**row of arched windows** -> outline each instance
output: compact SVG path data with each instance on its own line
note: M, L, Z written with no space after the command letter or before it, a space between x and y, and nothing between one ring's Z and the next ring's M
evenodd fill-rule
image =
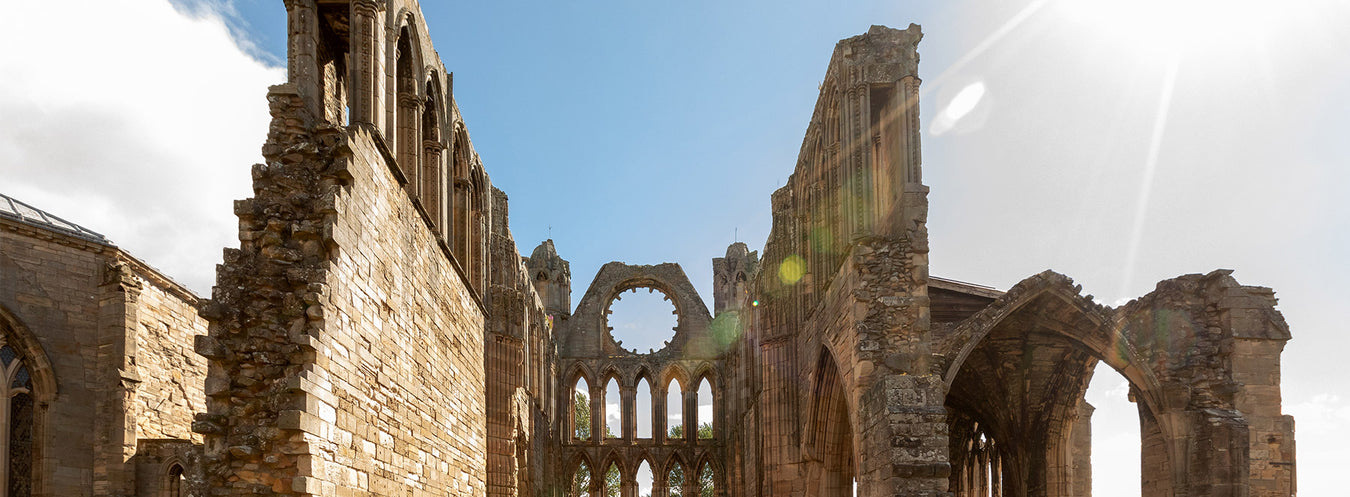
M411 28L413 20L408 16L395 45L395 116L391 132L397 165L407 181L406 188L410 196L423 207L436 231L448 244L470 279L470 284L481 292L485 287L486 268L487 194L486 177L469 154L467 136L460 122L454 122L452 127L443 130L444 123L451 122L449 101L442 96L440 79L434 71L421 75L421 55ZM444 152L449 149L449 158Z
M631 474L624 474L617 462L612 461L598 474L585 461L581 460L569 479L568 497L618 497L622 495L635 495L639 497L713 497L716 493L716 474L711 464L705 460L699 466L695 473L689 473L679 460L673 460L663 472L653 473L651 465L644 459ZM633 492L623 492L624 487L634 488Z
M571 433L574 440L591 440L595 426L603 431L603 439L628 439L626 427L631 426L633 439L652 439L657 427L663 427L661 439L669 440L712 439L715 433L716 408L715 395L708 377L702 377L696 390L686 391L678 378L670 378L662 390L653 389L644 377L639 379L631 394L625 395L615 377L609 378L597 402L592 402L590 385L584 377L577 377L571 397ZM658 403L652 401L658 398L664 393L666 401ZM632 402L626 402L624 397L632 397ZM694 412L687 413L691 406Z

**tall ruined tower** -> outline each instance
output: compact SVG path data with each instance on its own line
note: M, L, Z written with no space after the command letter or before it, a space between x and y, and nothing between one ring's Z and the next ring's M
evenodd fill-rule
M530 257L525 258L525 264L536 292L542 300L547 314L556 318L571 315L570 294L571 275L569 263L557 254L553 240L547 239L534 249Z
M749 304L750 278L758 268L758 252L750 251L744 242L736 242L729 246L724 257L713 259L714 294L714 316L725 311L742 310Z

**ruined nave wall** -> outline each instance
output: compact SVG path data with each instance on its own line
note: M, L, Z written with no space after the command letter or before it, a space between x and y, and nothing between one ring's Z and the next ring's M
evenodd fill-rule
M228 496L261 492L291 495L399 495L411 492L469 494L484 492L485 476L483 341L484 310L448 250L401 184L382 141L366 127L341 128L315 122L293 86L279 85L268 94L274 120L264 154L269 163L253 167L255 196L235 206L240 218L240 249L228 251L208 314L213 321L210 338L198 343L198 351L213 361L207 383L208 411L193 428L205 434L209 485Z

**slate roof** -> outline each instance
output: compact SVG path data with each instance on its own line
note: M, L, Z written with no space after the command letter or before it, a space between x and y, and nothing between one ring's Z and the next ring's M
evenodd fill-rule
M105 245L112 245L112 242L100 234L15 199L0 192L0 217L11 219L26 224Z

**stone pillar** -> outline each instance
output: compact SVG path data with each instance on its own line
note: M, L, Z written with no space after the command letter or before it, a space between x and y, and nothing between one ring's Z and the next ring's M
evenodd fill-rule
M1206 409L1188 413L1191 435L1188 449L1189 453L1187 479L1189 493L1178 493L1178 497L1185 495L1196 497L1247 497L1249 493L1247 473L1248 469L1248 425L1239 412L1232 410Z
M285 0L288 17L288 79L294 86L311 116L323 116L324 84L318 61L319 42L319 19L315 0Z
M684 414L682 418L684 429L684 436L686 440L697 440L698 421L697 416L697 385L694 385L692 390L687 389L682 392L682 399L684 407Z
M350 7L350 41L349 58L350 111L350 119L352 123L366 123L375 125L377 129L383 129L380 108L381 95L380 84L383 79L383 69L380 62L383 43L383 2L372 0L352 0ZM308 1L312 4L312 0L292 0L296 1Z
M653 395L652 402L652 408L654 416L653 423L653 440L658 444L663 443L667 438L667 422L669 413L667 409L666 400L668 393L668 389L669 383L664 387L658 388L657 393ZM656 472L656 467L652 469Z
M621 414L621 432L620 437L628 443L632 443L636 438L636 432L635 387L620 386L620 390L621 400L620 404Z
M98 344L97 369L104 380L96 390L100 392L96 407L93 488L94 494L113 497L130 495L134 488L134 467L128 462L136 452L135 413L130 411L131 400L140 381L135 365L129 358L135 356L137 347L134 332L138 327L137 304L142 286L125 262L116 261L105 268L104 281L99 288L98 313Z

